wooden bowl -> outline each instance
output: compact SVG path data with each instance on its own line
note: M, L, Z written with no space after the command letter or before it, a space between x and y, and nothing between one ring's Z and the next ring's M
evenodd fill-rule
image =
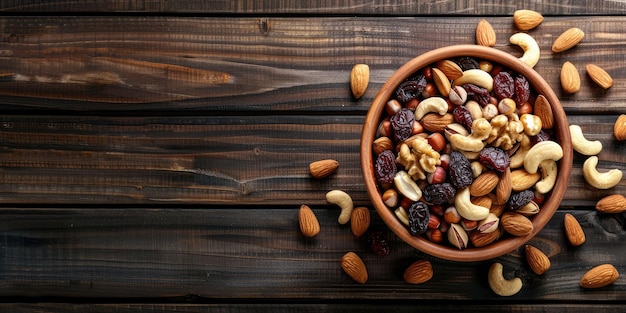
M522 246L541 231L559 207L567 187L572 167L573 154L568 121L560 102L553 90L539 74L511 54L493 48L474 45L456 45L433 50L416 57L405 64L394 73L381 88L374 100L368 112L363 126L360 151L362 167L366 188L373 205L387 226L404 241L418 250L439 258L455 261L470 262L491 259L508 253ZM465 249L459 249L446 242L440 244L432 242L424 236L413 236L408 229L396 216L393 208L387 207L382 199L380 187L375 177L374 168L375 157L372 150L372 144L376 137L379 125L385 114L386 103L392 96L397 86L409 77L425 67L444 59L455 59L464 56L468 56L498 64L526 77L536 93L544 95L550 103L554 116L555 123L553 140L559 143L563 149L563 156L558 162L558 174L556 183L551 192L547 194L540 208L540 212L531 218L535 228L530 234L523 236L504 236L500 239L486 246L478 248L471 246Z

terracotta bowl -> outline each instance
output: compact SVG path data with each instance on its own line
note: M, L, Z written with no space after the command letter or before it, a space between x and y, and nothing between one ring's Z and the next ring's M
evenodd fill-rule
M406 243L423 252L447 260L468 262L491 259L508 253L522 246L542 230L559 207L567 187L572 167L572 147L567 118L559 100L552 89L539 74L511 54L492 48L475 45L457 45L437 49L423 54L409 61L396 71L380 89L369 110L363 126L360 151L363 172L366 188L373 205L387 226ZM480 248L470 246L464 249L459 249L451 245L444 239L443 243L435 243L423 236L413 236L408 229L396 216L393 208L387 207L382 199L381 188L376 179L374 171L375 156L371 145L376 138L379 126L386 113L386 103L391 99L396 88L410 76L443 59L455 59L463 56L468 56L498 64L526 77L534 91L545 96L550 104L553 112L555 122L553 139L563 147L563 156L558 162L558 174L555 186L545 197L540 206L540 212L531 218L535 228L530 234L523 236L504 235L499 240Z

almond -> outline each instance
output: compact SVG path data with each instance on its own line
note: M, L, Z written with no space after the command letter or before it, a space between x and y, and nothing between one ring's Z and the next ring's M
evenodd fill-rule
M350 221L351 225L351 230L354 236L359 237L363 235L368 230L370 223L370 212L368 208L364 207L357 207L352 210Z
M433 80L440 94L444 97L448 97L450 93L451 85L451 83L447 76L439 69L435 67L431 68Z
M529 234L533 231L534 227L532 221L525 216L521 214L513 212L506 212L502 214L500 219L500 223L505 231L510 234L516 236L524 236Z
M490 193L497 185L499 181L499 177L497 173L493 171L487 171L482 173L477 177L474 180L470 186L470 195L477 197L486 195Z
M352 67L350 78L350 85L353 96L357 99L361 98L365 93L367 89L369 83L370 71L368 64L357 64Z
M539 249L535 247L530 245L525 245L525 253L527 262L530 267L536 274L541 275L545 273L551 267L551 263L548 257Z
M537 183L541 179L542 175L540 171L534 173L530 173L523 169L518 169L511 172L511 186L512 190L517 192L529 189Z
M586 238L583 230L577 219L570 213L566 213L564 219L564 226L566 235L571 245L576 246L580 246L585 242Z
M626 197L620 194L614 194L605 197L600 200L596 203L596 210L603 213L619 213L626 212Z
M598 66L594 64L586 64L586 71L590 78L599 86L604 89L609 89L613 84L613 80L611 76L605 70Z
M412 263L405 271L403 275L404 281L410 284L419 284L429 281L433 276L433 269L431 263L427 260L419 260Z
M532 29L536 27L543 22L544 18L540 13L535 11L529 10L515 10L513 17L514 23L517 29L524 31Z
M570 61L565 61L562 66L560 75L560 79L562 90L567 93L574 93L579 91L581 83L580 78L578 71L574 65Z
M616 140L621 141L626 140L626 114L621 114L617 119L614 125L614 131L613 129L614 136Z
M501 232L499 228L494 231L486 233L482 233L479 231L474 231L470 232L469 237L470 241L474 247L478 247L477 248L485 246L493 242L499 238L501 234Z
M356 253L352 252L347 252L341 259L341 266L344 272L349 276L355 281L359 283L364 284L368 279L368 273L365 265L360 257Z
M535 101L534 106L534 114L539 117L542 123L542 128L547 129L551 129L554 125L554 117L551 106L547 99L544 95L539 95Z
M496 34L492 26L486 19L482 19L478 24L476 30L476 44L483 46L494 47L496 43Z
M312 210L306 205L301 205L298 215L299 225L301 233L306 237L313 237L317 235L320 231L320 225L318 220L316 216Z
M562 52L572 48L580 42L584 38L584 33L581 29L576 27L572 27L561 34L554 42L552 46L552 52L557 53Z
M424 128L428 131L433 132L437 132L442 133L445 129L447 125L454 123L454 118L451 113L447 113L443 115L440 115L436 113L428 113L422 118L420 122Z
M389 137L383 136L384 137L380 137L373 141L373 152L377 155L381 153L386 150L393 150L394 148L394 144L390 138Z
M450 80L454 80L459 78L463 75L463 71L461 67L455 62L451 60L441 60L436 63L436 67L444 73Z
M309 167L310 173L314 178L323 178L328 176L334 173L339 166L339 164L336 160L330 159L324 159L326 160L321 160L310 163Z
M609 264L603 264L592 268L584 274L580 281L580 285L584 288L598 288L603 287L609 285L613 283L619 278L619 274L617 270L613 265Z
M497 186L496 187L496 195L495 199L494 204L501 205L505 204L508 200L512 191L511 172L510 168L506 168L506 169L501 175Z

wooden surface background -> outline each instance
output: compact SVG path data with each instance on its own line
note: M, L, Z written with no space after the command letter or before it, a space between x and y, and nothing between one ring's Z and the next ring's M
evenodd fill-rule
M626 169L626 144L613 140L612 129L618 115L626 112L626 1L549 2L523 1L304 1L56 1L12 0L0 2L0 310L8 312L260 312L380 311L505 312L551 311L567 307L569 312L623 312L626 301L626 279L599 290L582 290L577 284L583 273L596 264L611 263L626 276L626 215L597 214L594 202L606 195L626 192L625 182L610 190L595 190L584 182L580 171L584 157L575 153L571 182L560 210L532 243L547 251L553 264L548 274L534 275L518 250L495 260L504 263L508 276L522 277L525 287L515 297L498 297L487 287L486 272L493 260L466 264L435 259L406 245L388 231L372 209L373 228L384 231L393 249L388 257L373 256L364 238L354 238L348 228L337 224L338 209L326 204L325 193L335 188L347 191L358 205L369 206L360 170L359 143L363 119L379 87L403 63L428 50L453 44L473 44L476 23L484 17L496 28L497 48L521 56L521 51L507 40L516 31L511 20L515 9L533 9L545 15L545 22L530 32L543 50L536 69L556 90L572 124L580 124L588 139L603 141L599 167ZM347 251L356 251L369 267L370 279L366 285L356 284L340 270L339 259ZM402 271L416 259L430 259L436 272L432 280L420 286L403 283ZM372 71L368 92L358 101L351 97L348 84L350 68L356 63L367 63ZM303 239L297 228L297 211L302 203L311 206L322 223L322 232L315 239ZM559 74L562 62L571 60L580 70L583 88L573 96L560 93ZM585 38L575 49L556 55L550 52L551 43L563 30L575 26L585 30ZM567 245L561 220L567 211L578 217L587 235L587 242L577 249ZM325 157L340 161L339 172L322 181L309 177L308 163ZM601 90L585 75L584 64L593 63L605 68L616 80L611 90Z

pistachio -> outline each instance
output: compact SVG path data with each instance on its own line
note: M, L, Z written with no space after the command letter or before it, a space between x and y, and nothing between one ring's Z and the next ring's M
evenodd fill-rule
M448 239L451 244L460 249L463 249L467 247L469 240L467 232L464 229L461 225L457 224L451 224L449 229L448 232Z
M468 94L467 96L467 92L464 87L459 86L455 86L450 89L450 91L448 97L451 103L455 104L456 105L463 105L467 100Z
M489 215L484 219L478 223L478 227L477 230L482 233L489 233L495 231L499 226L499 218L493 213L489 213Z

